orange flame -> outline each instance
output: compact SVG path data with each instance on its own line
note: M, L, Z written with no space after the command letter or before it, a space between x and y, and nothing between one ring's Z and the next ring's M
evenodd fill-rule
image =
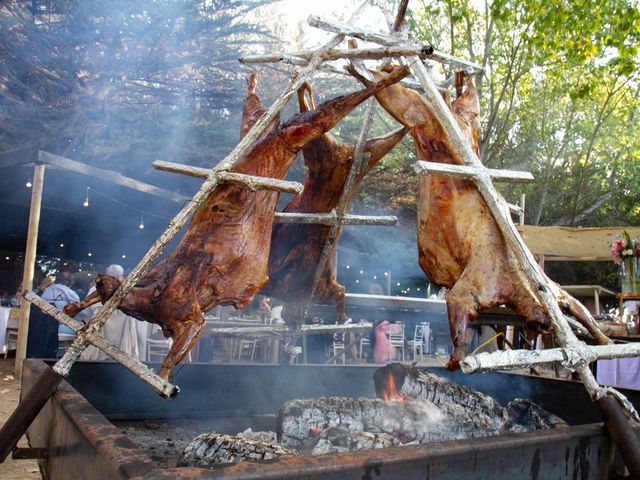
M406 398L399 393L397 387L394 376L390 372L387 372L387 376L385 384L385 388L382 392L382 397L383 401L387 402L391 401L402 402L406 401Z

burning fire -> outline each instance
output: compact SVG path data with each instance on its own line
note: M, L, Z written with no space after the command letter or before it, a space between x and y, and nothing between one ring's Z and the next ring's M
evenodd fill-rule
M385 386L384 390L382 392L382 397L383 401L388 402L392 401L399 402L405 402L406 398L398 392L398 391L394 376L392 375L391 371L387 371Z

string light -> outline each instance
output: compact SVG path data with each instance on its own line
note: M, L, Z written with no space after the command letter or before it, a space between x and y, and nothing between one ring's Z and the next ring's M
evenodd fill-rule
M373 278L375 280L377 280L377 275L374 275Z
M5 259L5 260L9 261L7 260L10 260L10 257L8 256L6 256Z
M64 244L62 243L60 243L59 246L60 248L64 248Z
M143 215L144 217L144 213L145 212L141 211L141 216L140 220L139 229L144 229L144 220Z
M363 272L365 271L361 270L359 272L361 275L365 273Z
M396 285L399 286L401 285L400 282L397 282Z
M355 283L359 283L359 280L357 279L356 278Z
M32 188L32 182L30 180L26 180L28 181L25 183L26 188Z
M92 257L92 252L88 252L87 256L90 257Z
M126 259L126 255L124 254L122 254L121 257L122 259Z
M350 269L350 265L347 264L346 267L346 269Z
M386 278L389 274L389 272L385 271L384 274L384 275Z
M83 203L83 207L87 208L88 206L89 208L89 186L87 186L86 189L86 195L85 199Z

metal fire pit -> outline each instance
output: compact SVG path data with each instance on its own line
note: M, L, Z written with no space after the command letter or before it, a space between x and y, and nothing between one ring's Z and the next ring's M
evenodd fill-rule
M373 374L375 366L326 366L234 365L188 364L177 370L175 381L182 389L180 396L170 401L161 399L119 364L79 362L28 430L30 446L48 448L48 457L42 463L48 479L85 478L97 479L130 478L168 479L191 478L301 479L306 478L359 479L485 479L516 478L547 479L554 478L609 479L615 476L615 447L599 422L599 415L580 383L498 373L467 376L436 369L439 374L492 395L504 404L516 397L527 397L567 420L573 427L564 429L378 450L369 450L350 453L295 457L259 463L242 463L217 466L210 469L188 468L161 468L109 420L187 418L220 418L262 416L276 413L282 403L290 399L326 396L374 397ZM25 392L45 366L42 360L29 360L25 362L22 388ZM625 395L639 408L640 391L626 390Z

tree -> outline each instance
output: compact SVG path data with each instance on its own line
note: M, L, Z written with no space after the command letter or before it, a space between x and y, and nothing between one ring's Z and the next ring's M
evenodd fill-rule
M627 0L574 2L507 0L485 1L483 5L462 0L443 0L433 4L421 3L419 8L411 12L411 27L418 38L452 54L473 60L485 66L485 73L477 78L483 113L483 126L481 138L481 158L487 166L530 170L537 178L536 184L524 187L505 187L505 195L518 198L521 192L527 193L527 221L534 224L599 225L607 222L638 223L638 195L628 191L627 185L638 182L636 163L638 152L637 130L638 88L638 42L640 38L640 14L632 2Z
M264 30L247 21L247 14L266 0L163 0L132 2L120 0L114 2L65 0L60 2L13 0L0 5L0 55L3 66L0 76L0 103L3 120L0 125L0 154L35 147L139 176L154 159L160 158L188 163L211 165L212 158L221 157L238 139L238 122L228 122L241 108L244 85L243 75L238 66L238 57L255 43L268 41Z

